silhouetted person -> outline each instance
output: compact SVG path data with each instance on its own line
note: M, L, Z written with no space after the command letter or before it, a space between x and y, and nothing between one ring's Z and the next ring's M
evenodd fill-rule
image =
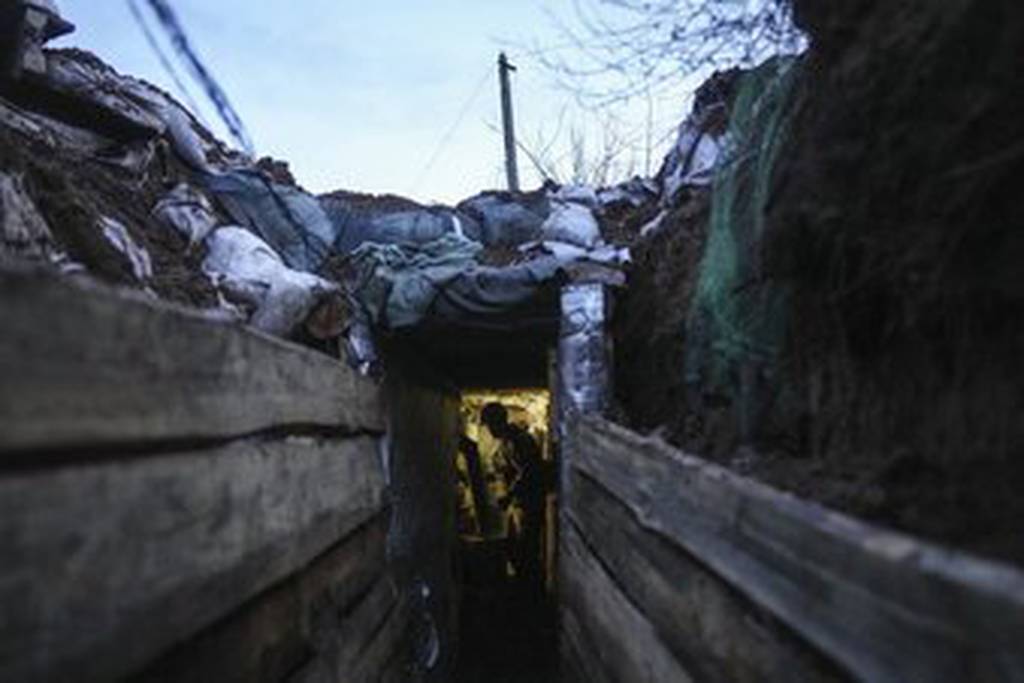
M539 589L542 585L541 544L545 504L544 478L543 463L539 446L525 429L509 423L507 409L501 403L489 403L482 409L481 420L493 437L502 443L514 469L514 479L509 488L508 497L519 505L524 515L515 544L513 561L518 575L526 586Z

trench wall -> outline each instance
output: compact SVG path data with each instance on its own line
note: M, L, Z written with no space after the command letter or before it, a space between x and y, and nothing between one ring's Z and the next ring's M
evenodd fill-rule
M570 420L563 482L560 560L561 642L564 668L568 681L718 682L871 681L987 682L1024 680L1024 573L933 546L904 535L881 530L774 490L598 418L586 417Z
M392 522L388 545L389 562L410 606L411 662L407 680L447 681L457 650L457 596L453 568L456 537L454 456L456 451L459 425L459 394L436 378L428 376L421 370L397 363L391 365L391 373L385 384L389 424L388 436L389 470L393 503Z
M424 407L419 420L397 419L388 442L388 410L382 390L325 356L142 297L24 270L0 269L0 308L5 314L0 343L0 600L0 680L19 681L365 681L412 680L415 614L420 610L404 577L417 546L388 544L393 522L409 533L416 506L396 502L388 480L404 481L405 458L388 448L415 439L437 405L400 391L399 398Z

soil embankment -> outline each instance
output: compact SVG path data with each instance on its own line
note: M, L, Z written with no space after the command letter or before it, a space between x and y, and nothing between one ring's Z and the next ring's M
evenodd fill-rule
M1024 169L1024 97L1018 83L1023 67L1024 8L1012 2L888 3L846 1L827 5L796 0L797 18L812 40L787 104L788 130L757 215L743 226L735 253L742 274L719 299L778 324L752 326L754 342L778 333L765 348L729 348L731 363L710 382L705 357L724 352L721 334L704 340L698 290L708 286L708 224L700 210L672 213L661 232L636 246L635 270L618 314L618 394L628 423L804 496L890 526L993 557L1024 563L1024 500L1019 493L1024 485L1021 363L1024 239L1017 185Z

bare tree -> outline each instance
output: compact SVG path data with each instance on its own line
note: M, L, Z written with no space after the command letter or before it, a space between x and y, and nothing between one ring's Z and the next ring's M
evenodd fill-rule
M569 18L552 15L562 39L557 45L538 45L532 54L554 75L561 85L577 95L584 104L603 106L649 93L662 86L674 85L693 74L729 66L748 65L775 54L796 52L802 48L803 38L792 22L790 0L573 0L574 11Z

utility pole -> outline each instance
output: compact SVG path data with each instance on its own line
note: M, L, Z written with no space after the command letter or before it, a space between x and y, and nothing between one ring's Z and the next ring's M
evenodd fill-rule
M514 193L520 190L519 184L514 126L512 97L509 73L517 68L509 62L506 55L503 51L499 56L498 62L501 91L501 96L507 179L508 189Z

